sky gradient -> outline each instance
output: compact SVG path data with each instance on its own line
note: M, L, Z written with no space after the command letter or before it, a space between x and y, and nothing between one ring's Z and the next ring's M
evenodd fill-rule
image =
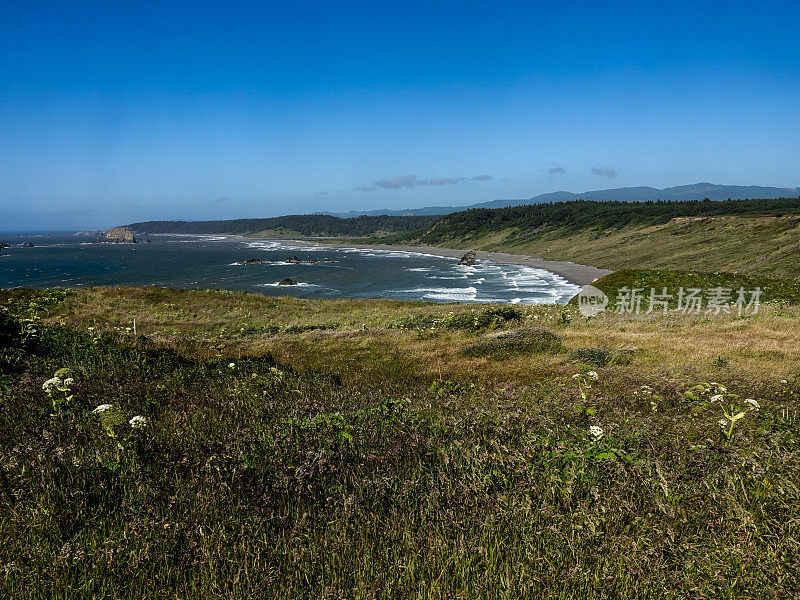
M663 187L706 181L735 185L800 186L800 8L796 2L587 3L487 2L252 2L20 3L5 5L0 25L0 228L104 227L137 220L263 217L289 213L472 204L501 198L523 198L558 190L574 191L640 185Z

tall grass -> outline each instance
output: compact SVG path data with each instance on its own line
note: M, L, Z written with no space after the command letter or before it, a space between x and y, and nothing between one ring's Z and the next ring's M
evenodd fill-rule
M729 443L719 431L717 409L672 380L649 381L660 398L657 412L646 396L633 393L644 382L598 367L599 379L583 396L570 376L551 376L526 386L500 379L432 386L430 376L403 369L395 375L344 383L340 372L361 367L344 355L326 371L298 370L277 354L211 356L188 343L179 349L148 338L36 323L34 332L20 320L48 302L28 297L7 305L0 322L0 596L11 598L590 598L789 597L800 585L800 436L797 381L779 385L741 379L731 383L729 393L757 397L762 408L741 421ZM73 399L55 411L41 384L61 368L71 370ZM147 426L134 430L123 419L109 436L94 408L107 402L126 417L145 415ZM604 434L598 441L588 432L591 425L603 426Z

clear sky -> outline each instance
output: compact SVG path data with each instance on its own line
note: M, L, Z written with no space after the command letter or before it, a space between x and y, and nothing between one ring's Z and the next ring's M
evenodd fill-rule
M502 198L522 198L557 190L579 191L636 185L662 187L706 181L744 185L800 186L800 4L796 2L408 2L201 2L105 2L5 2L0 13L0 228L106 226L138 220L258 217L290 213L468 204Z

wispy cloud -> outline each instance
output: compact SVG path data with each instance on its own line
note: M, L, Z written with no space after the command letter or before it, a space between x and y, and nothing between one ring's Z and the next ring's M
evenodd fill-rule
M374 191L380 188L385 189L405 189L419 186L434 185L439 186L454 185L467 179L467 177L438 177L427 179L420 179L415 175L404 175L380 180L375 182L370 186L357 187L356 189L360 191L369 192ZM474 181L487 181L493 178L489 175L478 175L468 178Z
M539 170L539 173L551 176L564 174L566 171L564 167L557 163L552 161L548 161L545 167Z
M416 175L406 175L375 181L374 186L388 189L394 189L409 188L421 184L420 180L418 180Z
M432 185L449 185L456 184L460 181L464 179L463 177L457 178L453 178L447 177L445 178L434 178L430 179L426 182L418 182L421 184L426 183Z
M615 178L618 174L614 168L610 167L592 167L591 172L599 176L610 178Z

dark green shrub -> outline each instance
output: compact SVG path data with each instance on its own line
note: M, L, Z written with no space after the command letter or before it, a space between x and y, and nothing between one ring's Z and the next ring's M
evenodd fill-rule
M606 365L612 360L613 356L612 351L606 348L600 347L583 347L571 351L569 357L571 361L582 363L596 367L602 367Z
M461 352L466 356L475 357L486 356L496 359L502 359L517 354L529 353L558 352L562 347L562 341L559 336L547 330L546 329L523 329L485 338L464 348Z

